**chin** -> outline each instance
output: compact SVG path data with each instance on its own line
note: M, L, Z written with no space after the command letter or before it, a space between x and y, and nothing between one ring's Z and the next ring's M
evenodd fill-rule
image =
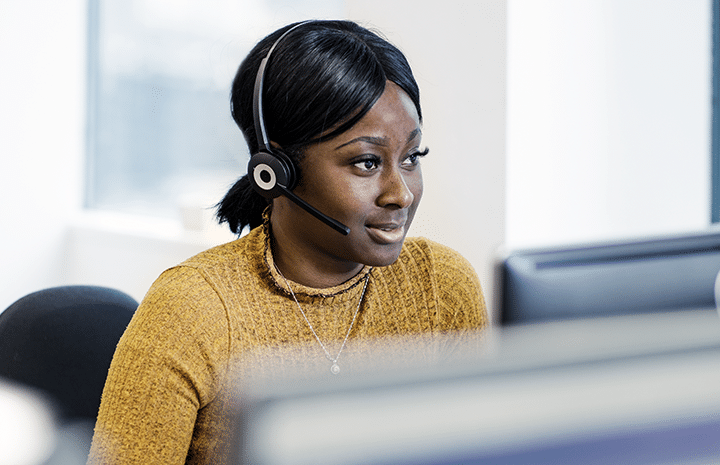
M382 267L389 266L395 263L399 256L402 249L402 243L398 246L394 246L392 251L388 250L383 250L384 253L374 254L367 254L365 260L363 260L363 264L375 267Z

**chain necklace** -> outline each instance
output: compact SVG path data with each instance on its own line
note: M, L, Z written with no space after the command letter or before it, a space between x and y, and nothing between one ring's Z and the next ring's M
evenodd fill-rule
M320 345L324 352L326 357L332 364L330 370L332 374L336 375L340 373L340 368L337 362L345 346L353 327L360 308L363 301L368 282L369 280L370 272L367 273L360 298L349 328L346 334L342 344L336 356L333 358L323 343L320 339L299 303L293 290L289 283L277 266L275 268L283 279L290 292L292 297L316 340Z

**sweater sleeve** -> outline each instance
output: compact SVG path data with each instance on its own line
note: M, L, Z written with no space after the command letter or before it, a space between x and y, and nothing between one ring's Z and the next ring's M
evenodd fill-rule
M88 464L143 464L152 463L175 464L185 463L193 436L198 412L213 401L218 392L220 380L226 374L230 340L227 315L222 301L198 271L185 267L176 267L165 272L152 286L118 344L105 385Z

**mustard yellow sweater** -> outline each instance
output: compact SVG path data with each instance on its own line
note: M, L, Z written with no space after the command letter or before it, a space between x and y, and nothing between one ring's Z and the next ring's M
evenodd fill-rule
M163 273L152 286L117 346L104 390L88 464L222 464L220 457L228 441L229 426L223 414L228 408L227 392L232 389L233 365L258 348L293 347L294 354L327 364L327 377L331 363L312 334L274 266L265 228L259 226L241 239L206 251ZM398 260L391 266L364 270L348 282L328 289L314 289L290 282L299 302L318 335L334 358L341 346L357 308L366 275L370 275L364 299L339 363L344 372L353 369L342 360L361 347L361 341L402 335L446 333L450 331L479 329L487 324L486 310L478 278L469 263L453 250L425 239L407 239Z

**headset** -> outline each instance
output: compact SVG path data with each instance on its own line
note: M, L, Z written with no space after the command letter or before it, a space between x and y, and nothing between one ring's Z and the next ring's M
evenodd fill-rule
M350 230L347 226L317 210L292 192L297 182L297 170L292 160L280 150L271 148L264 122L262 99L265 69L274 49L289 33L311 21L304 21L293 26L283 33L273 44L266 55L261 61L255 80L253 99L253 113L255 130L258 142L258 152L251 155L247 171L250 184L255 191L267 199L272 199L283 195L324 223L344 235L348 235Z

